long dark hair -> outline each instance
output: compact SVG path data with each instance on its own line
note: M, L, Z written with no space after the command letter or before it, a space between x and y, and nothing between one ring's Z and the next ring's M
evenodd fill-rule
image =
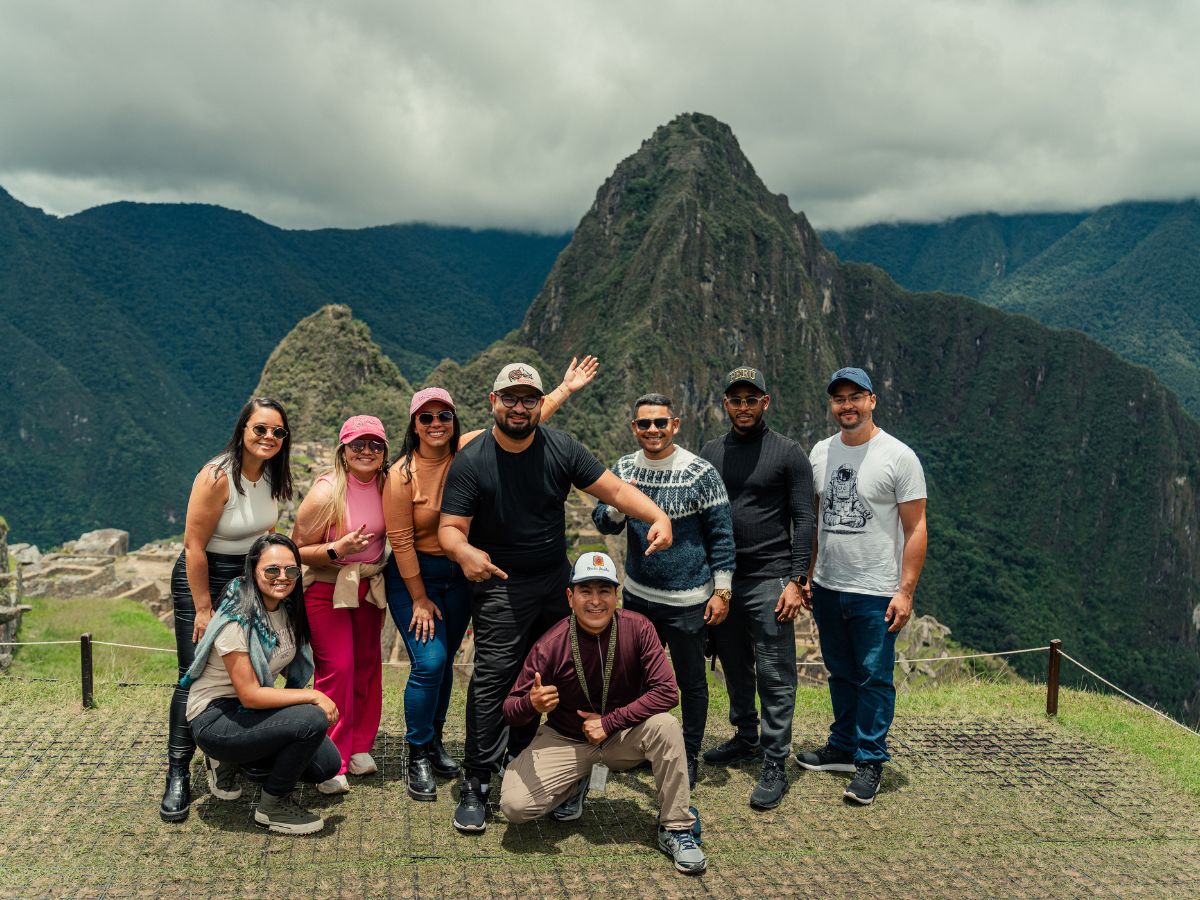
M257 568L264 551L271 546L284 546L293 554L296 566L302 566L299 550L289 537L280 533L272 532L261 536L254 542L247 554L240 586L232 601L234 605L231 611L241 617L250 619L257 618L265 623L269 623L267 612L257 581ZM297 647L310 642L311 635L304 602L302 579L297 579L290 592L284 599L282 604L287 611L292 638Z
M411 470L412 460L417 451L419 444L419 437L416 430L416 418L420 411L419 409L414 411L410 417L401 445L396 455L391 461L388 468L389 473L399 462L399 470L404 476L406 484L410 482L412 475ZM455 414L449 444L451 458L457 452L461 434L461 423L456 411L452 409Z
M279 451L267 462L265 467L270 484L272 498L277 501L289 501L294 493L290 464L291 437L286 410L277 400L261 397L249 399L242 408L228 443L216 460L217 467L227 471L232 489L244 495L241 484L242 458L244 443L244 433L250 417L256 409L267 408L279 413L286 433Z

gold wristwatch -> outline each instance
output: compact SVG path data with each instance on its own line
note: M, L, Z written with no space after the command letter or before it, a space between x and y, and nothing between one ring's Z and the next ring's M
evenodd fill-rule
M718 588L713 591L713 595L722 599L727 604L732 600L732 593L731 589L725 588Z

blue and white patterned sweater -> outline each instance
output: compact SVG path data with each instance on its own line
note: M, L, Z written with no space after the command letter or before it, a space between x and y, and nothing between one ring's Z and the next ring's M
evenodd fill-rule
M628 520L625 590L647 601L686 607L707 601L715 588L730 588L735 560L732 521L728 497L721 477L710 463L678 445L673 453L663 460L648 460L642 451L621 457L611 469L620 479L633 483L667 513L672 522L674 542L670 549L645 557L649 525L638 520ZM627 525L625 514L601 502L593 509L593 520L601 533L617 534Z

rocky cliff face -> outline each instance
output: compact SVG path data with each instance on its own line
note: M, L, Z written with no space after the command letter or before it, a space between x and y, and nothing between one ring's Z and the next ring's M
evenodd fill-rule
M680 442L693 448L724 430L720 376L739 363L761 367L773 395L769 423L808 446L832 432L823 392L830 372L844 364L869 369L878 389L878 423L914 447L925 464L930 491L931 551L917 601L969 645L991 650L1033 646L1061 636L1067 650L1124 686L1196 719L1200 667L1194 611L1200 598L1200 556L1196 544L1200 428L1148 371L1131 366L1078 333L1055 331L958 296L906 293L875 267L841 263L823 247L805 218L762 184L728 127L705 115L683 115L661 128L603 184L526 317L519 337L557 370L575 352L600 354L604 376L566 407L558 423L575 431L606 460L634 448L628 433L628 404L637 394L656 389L675 398L684 423Z

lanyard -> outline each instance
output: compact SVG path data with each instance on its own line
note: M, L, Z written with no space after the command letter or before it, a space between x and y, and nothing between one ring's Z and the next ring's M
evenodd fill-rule
M617 618L614 610L611 627L609 644L604 664L600 707L599 711L600 715L604 715L606 707L614 662L617 642ZM569 625L569 632L573 661L580 686L589 705L595 712L595 706L590 695L584 672L579 646L576 618L572 612Z

